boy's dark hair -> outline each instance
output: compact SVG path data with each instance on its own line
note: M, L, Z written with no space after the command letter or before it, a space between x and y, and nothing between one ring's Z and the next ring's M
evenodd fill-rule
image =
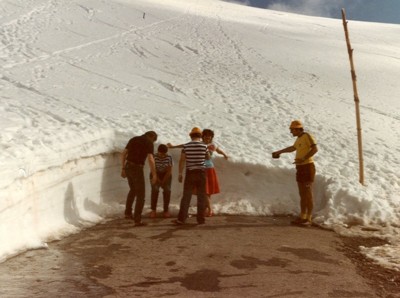
M209 135L213 138L214 138L214 132L210 129L204 129L202 133L202 136Z
M167 153L168 151L168 147L164 144L160 144L158 147L158 152L163 153Z

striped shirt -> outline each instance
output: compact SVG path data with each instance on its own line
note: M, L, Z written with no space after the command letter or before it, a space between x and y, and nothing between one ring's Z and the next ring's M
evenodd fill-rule
M156 171L158 172L162 172L162 173L166 172L167 168L173 166L173 161L171 156L169 155L162 157L157 153L154 156Z
M190 142L185 144L184 143L182 152L185 154L186 160L186 169L189 170L204 169L205 167L205 163L206 155L208 152L207 145L201 141L192 141Z

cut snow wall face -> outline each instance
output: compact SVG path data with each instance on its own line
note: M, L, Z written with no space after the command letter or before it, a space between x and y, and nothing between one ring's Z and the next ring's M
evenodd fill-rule
M104 154L68 162L59 167L54 167L36 173L28 177L19 179L8 188L2 190L2 194L9 194L0 203L0 216L1 228L0 239L2 246L0 253L0 260L5 256L12 255L26 249L40 247L47 241L57 239L77 231L81 228L98 222L103 218L121 211L121 205L127 192L127 186L124 180L119 176L120 166L119 154Z

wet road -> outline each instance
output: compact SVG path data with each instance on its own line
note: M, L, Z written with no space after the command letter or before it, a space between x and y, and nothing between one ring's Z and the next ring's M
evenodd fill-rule
M373 288L358 274L354 265L341 251L341 239L335 233L312 227L308 228L289 226L289 218L229 216L208 217L206 225L197 226L194 218L189 218L188 225L181 227L174 226L169 219L158 218L153 220L146 219L149 225L144 227L134 227L131 220L117 219L93 227L62 240L49 243L48 248L27 252L0 264L0 297L188 297L377 297Z

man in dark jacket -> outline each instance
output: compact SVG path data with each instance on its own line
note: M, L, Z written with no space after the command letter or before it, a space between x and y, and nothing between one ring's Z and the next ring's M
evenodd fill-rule
M154 147L153 143L157 140L157 134L153 131L148 131L143 135L131 138L122 153L122 169L121 176L128 179L129 187L130 189L126 199L125 218L134 220L136 226L147 225L141 221L141 215L143 210L145 198L145 181L143 167L147 158L149 166L153 178L151 182L153 184L155 183L157 178L154 159L153 155L154 151ZM136 196L136 200L134 213L132 216L132 206Z

